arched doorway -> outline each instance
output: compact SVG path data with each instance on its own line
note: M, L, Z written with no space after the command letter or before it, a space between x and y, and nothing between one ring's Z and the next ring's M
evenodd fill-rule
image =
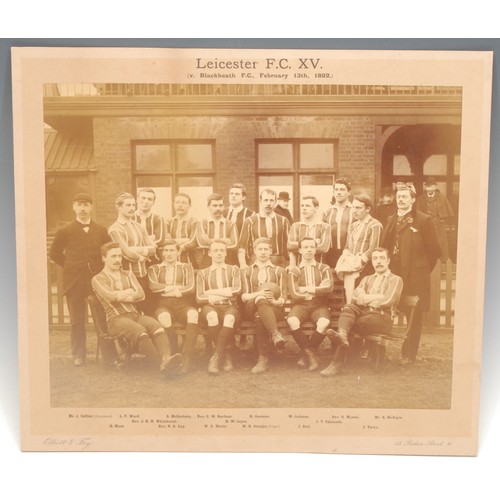
M447 236L450 258L447 262L437 266L433 274L432 303L426 322L428 326L445 326L449 327L453 325L454 296L454 287L457 241L457 227L459 200L461 132L460 125L442 124L420 124L416 125L386 126L381 129L379 135L379 149L380 173L377 185L380 193L388 189L394 189L397 181L412 182L415 187L418 197L424 193L423 185L426 178L430 176L435 178L439 191L450 201L454 214L453 220L448 221Z

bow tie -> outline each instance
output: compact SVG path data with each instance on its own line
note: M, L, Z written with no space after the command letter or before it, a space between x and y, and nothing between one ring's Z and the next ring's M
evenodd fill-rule
M84 228L89 228L90 226L90 224L86 224L80 223L81 227Z

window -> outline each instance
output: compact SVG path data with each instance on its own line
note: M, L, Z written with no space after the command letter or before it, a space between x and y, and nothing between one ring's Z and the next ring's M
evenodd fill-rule
M277 192L286 191L290 196L290 201L289 209L294 219L298 220L300 216L299 208L301 196L308 194L315 196L320 202L320 213L329 208L332 196L332 191L337 169L337 161L338 149L336 140L290 139L278 140L257 140L256 145L257 173L259 192L264 188L269 187Z
M141 141L132 141L132 159L134 182L136 191L142 188L153 188L156 194L156 199L154 211L166 219L172 217L173 211L173 197L179 192L183 192L189 195L192 200L191 216L200 217L206 212L206 197L213 192L215 166L214 151L214 141L167 140Z

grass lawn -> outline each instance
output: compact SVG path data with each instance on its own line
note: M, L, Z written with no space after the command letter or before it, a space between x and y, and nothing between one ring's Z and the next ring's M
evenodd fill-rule
M127 368L118 371L104 368L95 362L95 335L90 331L87 339L89 358L84 366L77 368L73 366L69 348L69 333L61 331L50 332L51 403L52 407L153 408L286 408L290 407L333 408L391 408L414 409L445 409L450 408L452 371L453 333L448 331L426 332L424 329L417 362L405 368L389 361L381 373L375 373L368 360L359 360L349 367L339 376L332 378L323 378L316 372L311 373L296 366L297 350L293 342L286 345L285 354L275 355L269 372L259 375L251 375L250 370L255 363L255 355L251 352L240 352L234 359L236 371L213 377L206 372L207 362L204 356L202 339L198 341L197 349L199 356L194 371L170 381L160 374L157 362L134 356ZM329 344L326 340L320 351L321 369L329 363ZM397 360L401 343L392 343L387 352L389 359Z

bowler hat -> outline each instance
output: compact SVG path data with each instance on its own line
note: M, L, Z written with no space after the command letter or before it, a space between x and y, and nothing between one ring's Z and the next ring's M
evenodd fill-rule
M437 183L435 177L427 177L425 181L424 182L425 185L436 185Z
M289 193L287 192L280 192L277 198L285 201L289 201L290 199Z
M74 202L90 203L92 204L93 202L91 197L86 193L79 193L75 195L73 199Z

